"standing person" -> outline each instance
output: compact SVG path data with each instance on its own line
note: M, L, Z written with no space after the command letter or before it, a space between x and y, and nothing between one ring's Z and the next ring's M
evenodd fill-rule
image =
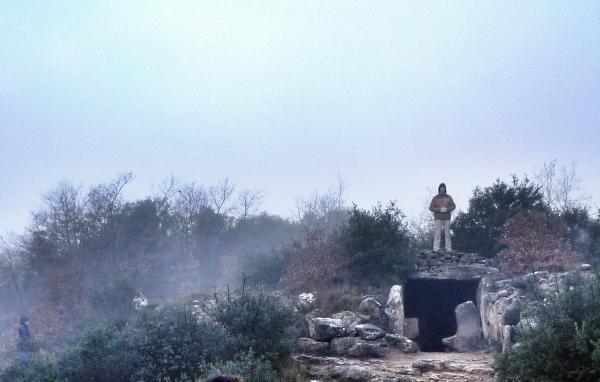
M18 332L19 336L18 340L17 347L20 353L20 357L21 361L28 361L29 357L29 353L32 349L32 341L31 337L27 323L30 319L26 316L21 316L20 321Z
M433 248L434 251L440 251L440 243L442 231L444 231L445 247L446 251L452 251L450 232L450 225L451 213L456 207L452 197L446 193L446 185L442 182L438 188L438 193L432 200L429 209L434 214L435 222L435 232Z

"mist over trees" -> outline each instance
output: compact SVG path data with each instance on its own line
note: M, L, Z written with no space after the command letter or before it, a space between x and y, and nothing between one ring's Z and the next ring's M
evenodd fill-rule
M248 288L232 293L218 292L213 317L224 334L221 352L202 356L207 363L201 367L173 358L170 365L198 376L215 367L265 368L268 375L289 352L294 333L303 331L290 313L286 298L307 290L319 294L324 313L350 309L364 293L381 293L393 283L402 283L413 270L417 251L431 248L432 219L428 211L410 222L394 200L367 208L349 204L345 198L346 185L340 178L329 190L296 199L296 216L287 219L260 210L266 195L262 190L242 189L226 178L214 186L183 181L172 176L159 183L148 196L128 201L122 194L134 176L127 172L106 183L85 187L63 182L42 197L42 207L32 212L32 222L22 234L2 237L0 255L0 356L11 353L13 325L21 314L27 314L40 347L59 357L39 366L58 373L64 367L73 375L87 375L86 364L102 363L98 360L85 360L74 350L103 345L107 353L125 357L122 348L142 359L152 359L151 353L136 353L140 335L149 340L146 347L160 353L160 346L197 348L178 335L192 329L201 341L215 341L209 330L188 325L185 304L227 286ZM498 179L492 185L475 187L466 210L456 212L452 224L454 248L498 259L507 274L519 274L542 269L563 270L576 260L597 265L600 254L600 216L590 208L573 165L556 172L556 162L549 163L532 179L513 176L509 181ZM260 337L279 320L294 329L274 343L261 343ZM147 320L173 328L175 335L164 344ZM145 366L131 361L135 368L123 363L121 379L141 374ZM140 314L133 301L149 299L151 315ZM263 332L247 338L249 327ZM240 310L235 301L242 301L250 311ZM260 316L261 326L245 320ZM156 365L156 375L169 372ZM260 345L264 354L251 353Z

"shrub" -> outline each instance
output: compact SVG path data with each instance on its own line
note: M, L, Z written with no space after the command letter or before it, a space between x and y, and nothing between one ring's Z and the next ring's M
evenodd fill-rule
M529 271L545 270L556 271L562 270L568 264L573 262L576 258L576 254L567 243L565 239L566 229L565 225L560 218L537 212L528 214L520 213L508 219L505 225L503 235L500 242L507 247L498 254L498 258L505 263L504 272L512 274L517 274Z
M529 323L528 325L520 324L517 328L518 345L506 352L496 356L496 369L505 381L539 381L556 382L573 381L590 382L600 380L600 282L597 277L587 282L577 278L570 281L565 291L555 295L549 294L529 312L527 319L520 321Z
M135 372L131 357L132 353L124 333L110 326L100 326L85 333L77 344L68 348L62 356L58 364L61 376L64 380L73 381L105 382L118 381L129 381Z
M276 372L269 361L261 357L257 357L254 352L251 350L246 353L242 353L229 361L213 364L206 365L205 378L218 374L223 374L238 375L242 377L245 382L276 382L283 381Z
M411 250L411 239L403 212L391 201L385 208L380 205L375 206L371 211L360 209L355 205L351 211L347 224L343 228L340 234L340 243L342 256L348 261L348 270L353 281L357 283L378 286L391 282L396 283L402 283L414 269L415 260Z
M133 300L136 294L135 289L129 280L121 279L110 283L100 288L94 289L90 294L90 302L92 309L94 319L100 321L106 321L111 324L114 323L123 323L128 321L135 316L135 308Z
M26 362L16 361L8 367L0 372L0 382L57 382L66 381L59 374L55 360L49 356L38 355Z
M465 251L474 252L486 257L493 257L504 248L499 241L503 231L503 227L507 219L519 212L530 211L543 212L549 210L544 201L543 194L538 187L527 179L521 180L513 175L512 183L507 183L498 179L493 185L483 188L476 187L469 201L469 206L467 212L459 212L452 224L453 235L453 247Z
M344 311L355 311L360 304L365 294L378 294L379 291L375 290L370 290L363 288L359 288L352 285L342 284L316 290L318 308L321 315L328 318L332 314ZM303 320L304 327L306 325Z
M292 254L291 247L284 247L284 248L265 253L265 252L249 254L242 258L240 264L240 268L244 270L247 280L251 284L261 284L270 287L277 287L280 281L289 265Z
M142 314L131 331L131 346L135 353L136 377L148 381L173 381L188 380L202 374L201 363L215 362L230 355L230 343L227 335L222 328L214 324L199 322L195 316L187 309L178 307L170 307L162 310L146 312Z
M290 262L286 271L282 278L282 282L290 291L297 292L304 292L308 290L312 290L316 287L326 285L340 278L342 270L349 261L341 257L339 244L333 236L326 236L323 231L307 231L303 241L294 241L290 246L286 248Z
M286 355L291 351L295 337L293 329L294 314L291 306L285 302L279 297L266 292L261 288L249 288L245 279L240 288L232 294L228 288L223 296L215 292L215 304L211 313L215 320L223 325L227 333L232 339L236 352L246 352L251 349L256 353L271 361L275 361Z

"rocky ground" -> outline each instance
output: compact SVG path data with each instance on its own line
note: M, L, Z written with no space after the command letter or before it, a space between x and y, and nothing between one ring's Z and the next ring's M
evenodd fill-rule
M467 353L437 353L421 352L410 354L399 352L390 352L383 358L362 358L314 356L302 354L297 354L293 356L294 361L306 371L312 381L324 382L343 381L404 382L491 382L496 381L492 367L493 357L489 352Z

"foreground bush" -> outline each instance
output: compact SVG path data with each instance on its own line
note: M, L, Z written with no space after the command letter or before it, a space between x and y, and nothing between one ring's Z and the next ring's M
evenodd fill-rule
M585 282L579 279L573 280L567 290L554 298L548 294L530 313L528 319L521 321L529 324L519 326L517 332L519 345L496 357L496 369L505 381L534 381L563 382L567 381L596 382L600 380L600 282L596 277L593 281Z
M29 362L18 361L0 373L0 382L80 382L177 381L193 381L211 371L234 371L247 377L247 381L276 381L276 372L272 369L270 361L280 359L288 355L294 340L292 327L293 315L291 308L277 297L244 286L235 294L230 293L218 298L213 314L218 322L201 322L187 309L180 307L171 307L139 313L135 320L123 326L100 326L87 331L75 342L67 345L63 351L55 355L32 354Z
M134 328L128 332L131 337L129 345L134 353L136 369L136 376L139 380L152 381L166 381L187 380L186 377L192 378L202 373L201 362L215 362L229 357L233 350L230 346L230 339L222 328L214 324L198 322L197 318L188 310L176 307L154 312L147 312L141 315Z
M202 382L206 378L215 375L222 374L237 375L242 377L245 382L278 382L283 381L273 369L269 361L261 357L257 357L253 351L241 354L232 360L215 364L210 364L205 366L206 370L204 378L197 381Z
M271 361L275 361L290 353L295 339L293 327L294 317L293 308L281 298L262 290L248 287L245 280L241 287L233 293L228 289L223 295L215 293L215 304L211 312L215 320L223 326L227 334L231 338L233 345L237 352L246 352L251 350Z

